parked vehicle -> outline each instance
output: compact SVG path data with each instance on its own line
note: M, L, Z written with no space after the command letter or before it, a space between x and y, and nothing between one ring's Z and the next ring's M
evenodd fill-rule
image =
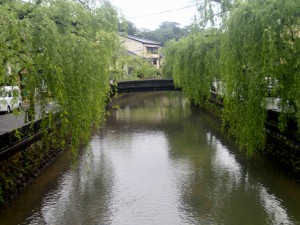
M2 86L4 87L0 87L0 112L3 112L10 113L15 109L21 109L22 105L22 98L20 90L18 86Z

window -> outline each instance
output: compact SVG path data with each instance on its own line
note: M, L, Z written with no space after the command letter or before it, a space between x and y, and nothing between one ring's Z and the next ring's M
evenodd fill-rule
M146 47L147 53L154 54L158 54L158 47Z

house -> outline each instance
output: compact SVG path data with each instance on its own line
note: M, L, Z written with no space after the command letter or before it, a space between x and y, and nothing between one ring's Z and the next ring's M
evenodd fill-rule
M132 54L145 58L150 61L152 65L158 69L160 68L161 62L161 58L159 52L161 48L161 46L159 42L154 41L141 38L129 35L125 36L119 35L119 36L121 43L130 54Z

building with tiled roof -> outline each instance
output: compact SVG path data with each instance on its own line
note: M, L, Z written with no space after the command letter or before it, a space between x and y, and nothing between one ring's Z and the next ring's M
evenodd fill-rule
M161 58L159 53L161 48L161 44L158 42L134 36L129 35L125 36L120 35L120 40L122 45L126 48L129 53L148 59L152 64L154 66L159 69L160 67L161 62Z

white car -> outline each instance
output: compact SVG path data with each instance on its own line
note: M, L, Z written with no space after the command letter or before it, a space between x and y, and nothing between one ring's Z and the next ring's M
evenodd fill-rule
M1 87L0 88L0 112L3 112L10 113L15 109L21 109L22 105L22 98L19 87L17 86L3 86Z

